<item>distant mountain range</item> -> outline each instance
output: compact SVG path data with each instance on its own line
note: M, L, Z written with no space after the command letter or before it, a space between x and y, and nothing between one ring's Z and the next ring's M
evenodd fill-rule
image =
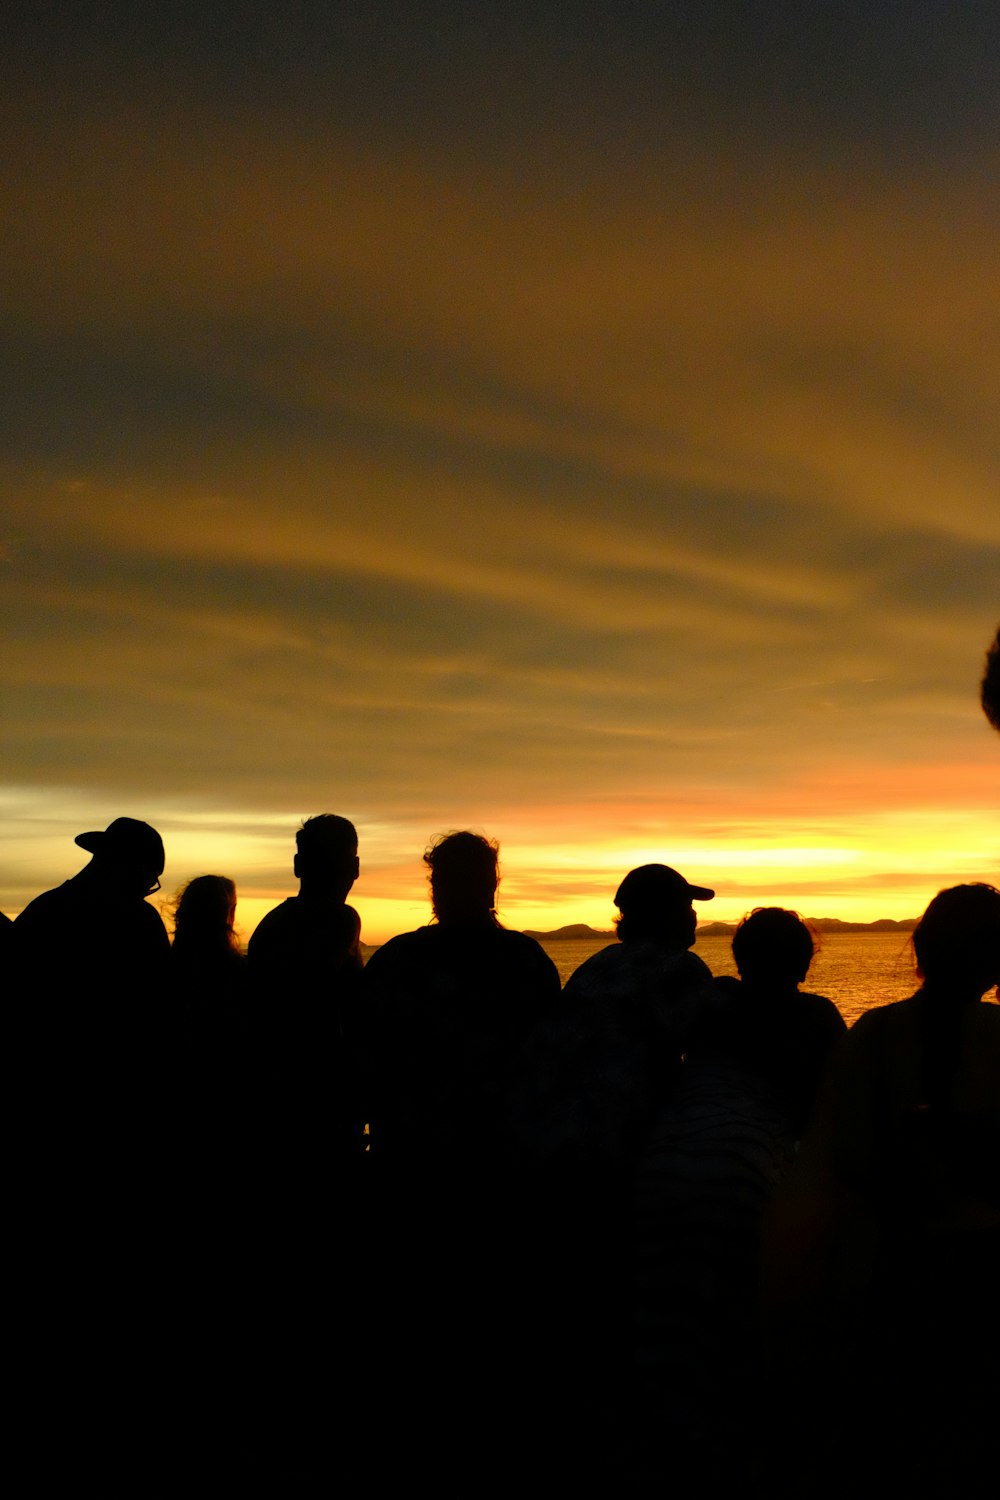
M844 921L836 918L805 918L812 928L822 934L873 932L912 932L916 925L916 919L880 919L869 923ZM538 941L578 941L603 939L609 942L615 939L614 930L597 930L586 924L571 924L549 931L526 930L526 935ZM731 936L739 924L735 922L714 921L698 925L697 933L699 937Z

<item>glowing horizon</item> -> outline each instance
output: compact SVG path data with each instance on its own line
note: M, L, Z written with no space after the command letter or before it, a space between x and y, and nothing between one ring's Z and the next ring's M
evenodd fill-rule
M986 759L952 780L952 805L888 807L791 817L769 823L763 804L753 807L752 817L711 820L700 806L695 815L670 812L673 839L654 839L655 806L620 803L495 810L481 819L439 819L421 833L413 821L378 822L356 815L362 872L349 899L362 916L362 940L373 944L431 920L422 850L431 838L453 826L472 826L501 842L500 914L506 925L545 931L578 922L606 931L614 919L613 894L626 870L647 862L670 863L693 882L715 889L716 899L697 905L700 921L737 921L755 905L783 905L810 917L862 921L915 919L938 889L955 883L998 879L995 830L1000 824L996 768ZM213 871L234 877L239 891L238 926L246 939L266 910L298 889L291 868L298 817L272 811L144 806L132 802L128 812L151 820L164 836L167 855L162 903L193 875ZM2 796L8 871L18 872L14 849L22 849L19 887L7 880L0 906L11 915L32 896L76 872L87 859L72 840L83 828L105 826L121 809L109 796L96 804L80 795L55 799L42 790Z

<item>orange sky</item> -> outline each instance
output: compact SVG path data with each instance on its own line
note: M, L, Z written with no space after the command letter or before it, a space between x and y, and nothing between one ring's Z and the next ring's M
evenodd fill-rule
M440 830L472 825L502 840L504 918L514 925L610 924L610 896L630 864L660 858L719 891L710 914L731 920L761 900L842 917L914 916L943 883L999 877L1000 745L976 702L982 658L1000 615L1000 492L995 59L989 12L973 4L942 33L927 5L887 6L840 32L834 12L793 22L781 45L710 3L686 29L593 4L579 30L546 5L492 16L482 36L451 6L436 7L433 46L419 4L331 21L283 22L265 6L238 36L186 12L183 34L163 18L85 31L70 20L14 24L14 83L0 103L7 179L3 580L5 616L0 908L9 912L79 867L72 836L124 812L156 822L167 842L166 888L211 868L238 880L244 929L289 889L293 831L303 816L328 809L353 817L363 838L357 900L370 941L427 918L420 852Z

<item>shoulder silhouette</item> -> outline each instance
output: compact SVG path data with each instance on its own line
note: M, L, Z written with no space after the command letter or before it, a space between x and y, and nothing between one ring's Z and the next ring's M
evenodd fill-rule
M987 653L983 679L981 685L981 699L983 710L994 729L1000 731L1000 628Z

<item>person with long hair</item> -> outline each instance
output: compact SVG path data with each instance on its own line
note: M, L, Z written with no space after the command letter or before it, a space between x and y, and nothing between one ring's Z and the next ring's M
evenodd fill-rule
M176 1186L171 1212L178 1308L174 1337L185 1367L177 1401L186 1403L179 1435L184 1463L212 1472L225 1454L249 1447L248 1418L255 1350L246 1315L252 1283L260 1306L260 1275L254 1276L257 1248L251 1231L262 1127L255 1064L255 1042L248 1003L247 964L236 928L237 890L232 878L204 873L180 888L166 907L172 927L172 997L180 1110L174 1143Z
M210 874L195 877L178 892L172 904L174 933L173 946L175 957L182 957L195 963L212 963L224 955L241 952L235 926L237 895L235 884L229 877Z
M857 1423L851 1444L835 1440L828 1455L834 1491L860 1452L882 1479L910 1492L959 1495L979 1493L984 1465L994 1463L995 1419L1000 1400L1000 1316L995 1282L1000 1256L1000 1005L987 1002L1000 983L1000 890L984 882L942 889L931 901L913 931L912 946L919 987L909 999L867 1011L852 1027L837 1055L803 1146L800 1206L812 1202L812 1261L825 1269L810 1285L815 1374L833 1370L829 1400L850 1387ZM817 1408L825 1400L812 1383Z
M189 1045L204 1046L210 1037L212 1047L219 1045L219 1031L241 1026L244 1018L241 1006L245 983L245 960L235 928L237 893L233 880L222 875L208 874L194 878L178 891L169 907L173 924L172 959L175 991L184 1009L184 1031Z
M178 1077L184 1090L185 1125L189 1135L188 1147L199 1174L217 1154L243 1153L250 1099L248 1068L253 1042L247 996L247 968L235 926L237 892L233 880L222 875L206 874L191 879L166 906L173 928L171 953L173 1026L179 1053Z

